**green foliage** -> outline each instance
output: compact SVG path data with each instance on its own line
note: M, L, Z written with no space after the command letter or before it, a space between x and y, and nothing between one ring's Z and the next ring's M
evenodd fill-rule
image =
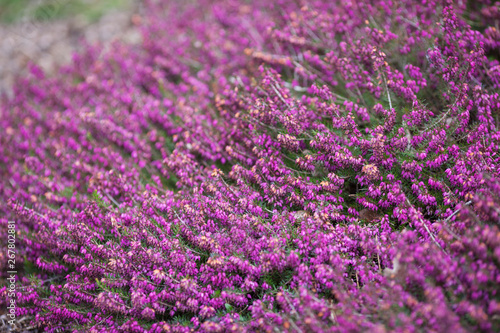
M92 198L97 204L101 209L106 209L108 206L103 200L101 195L96 191L98 190L94 190L94 191L92 194Z
M76 190L72 187L66 187L61 191L60 190L59 195L68 199L70 199L73 195L75 191Z
M23 19L27 19L33 24L76 16L80 15L90 22L94 22L100 19L102 15L112 10L119 8L126 8L132 5L132 0L93 0L89 1L81 0L44 0L40 1L24 0L0 0L0 21L9 24L15 23Z

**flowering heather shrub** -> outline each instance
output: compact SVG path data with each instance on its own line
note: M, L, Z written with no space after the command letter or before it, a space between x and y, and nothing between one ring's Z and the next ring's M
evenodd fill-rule
M0 166L1 228L5 233L8 219L17 221L20 273L24 271L17 315L30 317L45 331L147 332L327 332L348 331L455 332L500 330L500 160L499 153L500 79L499 34L500 7L491 0L462 2L406 0L338 1L203 1L150 1L142 25L144 41L140 48L114 44L107 53L91 45L53 78L33 67L31 77L18 80L13 99L5 99L1 107Z

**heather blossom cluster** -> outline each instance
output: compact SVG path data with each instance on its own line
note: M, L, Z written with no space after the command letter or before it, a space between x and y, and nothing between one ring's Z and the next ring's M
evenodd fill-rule
M441 332L497 332L500 328L500 108L499 5L493 1L408 0L338 1L187 1L149 0L140 27L144 41L139 47L115 43L105 51L98 45L88 45L53 76L32 65L30 77L18 78L12 98L4 97L0 108L0 199L0 228L6 232L8 221L17 221L19 287L17 317L28 317L36 327L48 332ZM0 303L5 304L6 287L1 287ZM3 275L7 260L0 260Z

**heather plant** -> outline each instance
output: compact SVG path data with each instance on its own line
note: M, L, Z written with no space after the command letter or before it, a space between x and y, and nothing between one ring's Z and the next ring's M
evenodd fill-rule
M18 316L28 316L45 331L172 332L242 332L475 331L494 332L500 330L500 234L498 229L500 200L498 35L499 5L489 1L384 1L349 2L341 1L255 2L198 0L193 2L149 1L141 27L145 41L140 47L115 44L107 51L90 45L55 76L48 76L33 65L31 77L19 79L12 98L3 100L0 119L5 135L0 138L2 231L7 229L7 220L15 220L18 229L19 271L23 273L18 300Z

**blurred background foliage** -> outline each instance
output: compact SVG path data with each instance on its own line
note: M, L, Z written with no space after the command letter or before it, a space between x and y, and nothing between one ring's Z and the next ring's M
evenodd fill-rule
M88 22L93 22L99 20L101 16L110 11L117 9L124 9L132 4L132 0L0 0L0 23L7 24L12 24L20 21L26 19L39 22L48 21L78 16Z

